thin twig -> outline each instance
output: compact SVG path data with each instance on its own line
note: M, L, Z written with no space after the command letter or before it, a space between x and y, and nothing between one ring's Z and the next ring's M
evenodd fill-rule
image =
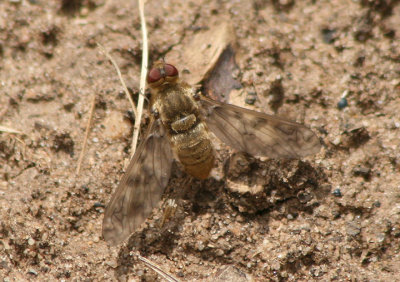
M138 114L135 119L134 133L132 143L131 154L131 158L134 154L136 149L140 127L142 113L143 109L145 89L146 85L146 79L148 59L148 43L146 23L145 21L144 6L145 0L138 0L139 9L141 22L142 38L143 36L142 53L141 73L140 82L140 89L139 87L140 94L138 99L137 112Z
M15 134L23 134L23 133L14 129L4 126L0 125L0 132L3 132Z
M142 261L149 267L162 277L168 281L171 282L179 282L179 280L170 274L163 270L158 265L151 261L145 258L140 255L138 255L138 258Z
M84 139L82 149L80 153L76 170L76 176L78 176L80 172L81 167L83 160L84 154L86 149L87 141L89 134L92 121L94 112L96 98L96 94L94 93L92 97L91 105L89 115L88 121L86 127Z
M109 53L101 44L97 42L97 45L102 52L106 55L109 60L110 60L114 67L117 72L118 76L123 87L125 93L131 105L132 109L134 113L135 119L137 116L137 111L136 106L128 90L124 80L122 76L119 68L117 64L110 54Z

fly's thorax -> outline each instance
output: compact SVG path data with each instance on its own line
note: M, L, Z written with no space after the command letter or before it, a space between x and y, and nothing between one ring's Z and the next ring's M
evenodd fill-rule
M188 85L182 84L173 84L158 90L156 94L156 100L154 106L155 106L164 125L170 134L187 130L196 125L201 120L199 108L193 97L192 90Z

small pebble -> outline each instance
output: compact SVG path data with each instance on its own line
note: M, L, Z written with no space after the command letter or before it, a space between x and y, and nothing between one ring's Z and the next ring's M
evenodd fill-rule
M341 191L338 187L337 189L336 189L331 193L336 197L341 197L342 195Z
M384 242L386 237L386 234L384 233L379 233L376 238L376 241L380 243Z
M253 105L255 103L256 99L256 93L254 92L248 92L246 96L245 101L246 104Z
M353 222L349 222L346 227L346 231L349 236L356 236L360 234L361 232L361 228L358 223Z
M341 217L340 211L337 210L333 210L331 213L334 219L337 219Z
M371 174L371 170L370 168L358 165L353 170L353 174L356 176L361 176L365 179L368 180L370 178Z
M361 232L361 228L359 224L355 222L348 222L346 228L347 235L352 236L356 236L360 234Z
M36 276L38 275L37 271L35 271L35 270L31 268L31 269L28 270L28 273Z
M340 136L337 136L332 142L332 144L336 146L340 145L342 141Z
M28 244L31 246L33 246L35 244L35 240L33 238L29 238L28 240Z
M197 244L197 248L199 251L203 251L205 247L204 243L201 241L200 240Z
M323 40L326 44L330 44L334 43L334 42L336 38L336 29L324 28L321 31L322 38Z
M94 208L105 208L105 205L99 202L95 202L93 205Z
M341 98L337 104L338 109L342 110L343 109L347 107L348 106L348 102L346 98Z

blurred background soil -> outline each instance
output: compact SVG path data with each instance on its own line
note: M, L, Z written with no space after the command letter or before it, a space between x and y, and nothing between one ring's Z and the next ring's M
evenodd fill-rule
M235 152L216 141L218 165L207 181L191 181L176 165L164 199L179 194L175 216L161 228L162 209L157 210L125 245L109 248L100 235L104 209L117 185L129 158L133 116L114 69L97 47L96 42L103 44L117 62L135 100L138 95L141 55L140 23L137 5L134 1L100 0L2 0L0 4L0 124L25 134L0 133L0 277L5 281L69 279L90 281L125 279L152 281L161 278L137 259L138 252L181 280L235 281L264 280L368 280L393 281L400 277L400 16L400 5L398 0L361 0L313 1L279 0L223 1L148 0L146 6L151 61L166 57L189 77L198 73L184 67L191 64L190 57L178 60L188 47L198 35L213 30L222 22L230 21L235 35L234 50L237 65L232 75L241 86L225 97L229 102L268 113L275 113L306 124L316 132L323 143L321 153L301 160L262 160ZM93 94L96 98L93 122L80 175L75 174ZM208 38L209 42L197 43L199 52L212 46L219 38Z

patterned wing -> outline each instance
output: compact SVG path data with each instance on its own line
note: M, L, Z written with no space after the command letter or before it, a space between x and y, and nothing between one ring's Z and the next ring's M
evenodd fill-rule
M310 129L303 125L273 116L232 105L219 102L213 100L205 97L201 97L202 111L209 129L222 141L236 150L246 152L254 156L267 156L273 158L298 158L317 153L320 149L321 145L319 139Z
M163 192L169 180L173 156L170 144L160 120L152 120L144 140L138 148L130 163L128 168L111 200L106 209L103 221L103 236L107 242L113 245L120 243L124 240L138 227L142 224L159 202Z

